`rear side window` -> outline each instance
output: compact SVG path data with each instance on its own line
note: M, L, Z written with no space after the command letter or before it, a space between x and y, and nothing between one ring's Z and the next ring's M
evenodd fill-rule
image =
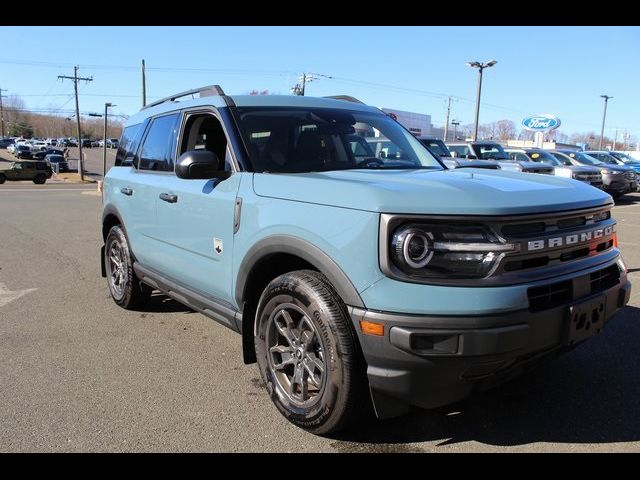
M464 145L463 146L455 145L449 145L448 147L450 151L456 153L459 157L463 157L469 154L469 150L468 146Z
M134 163L134 159L140 140L140 138L144 130L145 122L137 124L131 125L124 129L117 153L116 152L115 166L130 166Z
M144 140L140 151L138 165L138 170L145 170L171 172L174 170L174 158L172 146L175 146L176 126L179 115L178 113L159 117L154 119Z

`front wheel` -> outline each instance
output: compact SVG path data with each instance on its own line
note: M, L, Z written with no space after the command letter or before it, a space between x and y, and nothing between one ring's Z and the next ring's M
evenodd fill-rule
M299 270L279 276L268 285L261 296L256 313L256 335L254 339L258 364L262 378L273 402L280 412L292 423L315 434L328 434L346 428L359 414L366 410L366 382L362 358L354 331L344 303L324 275L312 270Z
M0 184L1 184L5 183L6 179L5 175L0 173Z
M132 256L127 239L122 228L118 225L112 227L107 236L105 244L105 263L109 290L113 299L117 304L126 309L134 309L143 305L149 300L152 292L151 288L141 283L134 272Z
M46 175L37 175L33 180L34 183L37 184L42 184L46 183L47 178Z

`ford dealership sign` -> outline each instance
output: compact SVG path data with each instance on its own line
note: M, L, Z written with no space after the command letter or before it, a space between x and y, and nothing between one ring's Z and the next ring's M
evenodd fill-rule
M522 124L525 129L533 131L544 132L550 131L558 128L561 124L560 119L553 115L547 114L541 114L537 115L534 115L527 117L522 120Z

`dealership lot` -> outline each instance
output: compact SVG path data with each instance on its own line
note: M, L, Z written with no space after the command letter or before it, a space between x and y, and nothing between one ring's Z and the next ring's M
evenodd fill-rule
M601 334L561 358L517 380L453 406L433 411L417 411L406 417L383 422L371 421L356 430L331 439L312 436L288 423L274 408L262 387L256 365L243 366L239 336L229 330L163 296L156 296L142 312L123 311L111 301L99 264L101 202L94 186L54 184L37 186L29 182L12 182L0 186L0 351L0 451L276 451L281 452L538 451L640 451L640 385L637 380L640 362L637 339L640 334L640 248L640 193L625 196L614 209L622 249L635 288L629 305ZM101 150L91 149L87 170L100 172Z

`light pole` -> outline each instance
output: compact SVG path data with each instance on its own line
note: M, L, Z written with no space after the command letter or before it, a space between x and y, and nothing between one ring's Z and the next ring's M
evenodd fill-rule
M107 135L108 109L109 107L113 107L117 105L115 105L109 102L105 103L104 123L103 146L103 182L106 175L106 151L107 145L106 143Z
M474 68L478 68L479 75L478 79L476 104L475 111L475 117L473 139L474 141L477 140L479 113L481 93L482 82L482 78L483 70L493 66L497 63L496 59L485 63L475 61L471 62L467 62L467 66Z
M611 96L605 95L601 95L601 98L604 98L604 105L602 122L600 139L599 146L599 150L602 150L603 139L604 133L606 114L607 110L607 106L608 100L614 98Z

